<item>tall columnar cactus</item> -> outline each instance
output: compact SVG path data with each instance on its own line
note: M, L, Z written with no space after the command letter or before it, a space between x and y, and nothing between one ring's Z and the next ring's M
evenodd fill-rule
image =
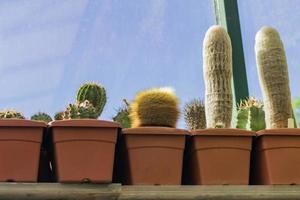
M98 118L98 114L97 114L95 109L91 103L90 104L88 100L85 100L85 101L81 103L69 104L69 105L66 110L63 114L63 119L96 119Z
M280 38L279 34L274 28L268 27L262 27L256 35L255 42L255 47L257 67L258 71L261 89L262 89L265 113L266 117L266 126L268 129L273 128L283 128L287 127L289 118L292 118L292 114L291 97L289 83L288 71L286 58L283 44Z
M98 117L100 116L106 103L106 92L104 87L95 83L86 83L80 87L77 93L77 98L76 98L78 103L81 103L87 100L95 107Z
M201 100L195 99L186 104L184 108L184 118L188 128L191 130L202 129L206 128L206 124L205 109L204 103Z
M25 119L25 118L22 113L11 109L6 109L8 110L0 111L0 119Z
M250 97L250 98L241 102L238 106L237 120L237 124L236 128L248 130L257 131L265 129L265 113L263 109L263 104L252 97Z
M123 99L125 105L122 107L118 109L116 116L113 117L113 121L117 122L121 124L122 128L130 128L131 126L131 121L129 115L129 104L126 99Z
M232 90L231 86L232 70L232 52L231 41L229 36L225 29L219 26L212 26L206 33L203 45L203 60L204 64L203 66L205 86L205 101L206 123L208 128L212 128L219 127L219 124L223 124L223 128L229 128L231 124L232 112Z
M42 121L46 122L47 123L52 121L52 120L51 116L44 112L39 112L37 113L32 116L31 115L31 120Z
M179 101L175 94L173 90L169 88L155 88L153 89L149 89L138 93L133 101L130 106L130 118L132 123L132 127L147 126L158 126L175 127L179 117Z

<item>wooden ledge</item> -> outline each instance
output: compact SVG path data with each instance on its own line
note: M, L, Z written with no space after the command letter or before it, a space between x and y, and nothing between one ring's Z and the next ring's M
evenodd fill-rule
M69 184L47 183L0 183L0 200L81 200L110 200L114 199L125 200L154 200L158 199L163 200L300 200L300 186L228 186L122 186L118 184L101 185L95 184Z

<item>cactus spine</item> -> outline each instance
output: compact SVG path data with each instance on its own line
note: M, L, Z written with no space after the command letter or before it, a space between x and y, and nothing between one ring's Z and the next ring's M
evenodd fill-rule
M88 100L95 108L98 117L100 116L106 103L106 92L104 87L95 83L86 83L80 87L77 93L77 98L76 98L78 103L82 103L86 100Z
M237 124L236 128L248 130L257 131L265 129L265 113L263 109L263 104L252 97L249 98L249 99L242 101L241 102L238 106L237 123Z
M232 68L232 50L230 38L226 30L219 26L212 26L206 33L203 45L203 58L204 66L203 66L205 86L205 103L206 123L208 128L212 128L219 127L219 123L223 124L225 128L229 128L231 124L232 112L232 90L231 86Z
M115 117L113 117L113 121L117 122L121 124L122 128L130 128L131 126L131 121L129 117L129 104L126 99L123 99L125 106L122 107L118 109L117 113Z
M69 104L69 105L66 110L63 114L63 119L97 119L98 117L98 113L97 115L96 110L91 103L90 104L88 100L85 100L85 101L81 103Z
M155 88L153 89L149 89L138 93L130 106L130 118L132 123L132 127L147 126L158 126L175 127L179 117L179 101L175 94L173 90L169 88Z
M289 83L288 71L286 58L283 44L281 40L278 32L274 29L270 27L262 27L256 35L255 42L255 47L257 67L259 76L260 84L262 91L263 95L264 107L266 114L266 126L268 129L275 128L286 128L288 124L288 119L292 118L292 114L291 97Z
M11 109L7 109L9 110L0 111L0 119L25 119L25 118L22 113Z
M46 113L42 112L39 112L35 114L31 117L31 120L42 121L46 122L47 123L51 122L52 120L51 116Z
M184 108L184 118L188 128L191 130L202 129L206 128L206 124L205 109L204 103L201 100L195 99L186 104Z

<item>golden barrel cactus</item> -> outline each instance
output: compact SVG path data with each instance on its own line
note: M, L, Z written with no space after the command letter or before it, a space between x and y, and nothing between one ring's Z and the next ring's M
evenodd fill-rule
M179 101L175 94L173 90L169 88L152 88L154 89L149 89L138 93L135 98L133 102L131 103L129 111L130 113L129 115L132 123L132 127L149 126L158 126L175 127L179 117Z
M263 27L257 32L255 40L255 49L257 66L259 77L260 85L262 89L265 113L266 125L267 129L276 128L286 128L288 125L288 119L293 117L292 116L291 95L290 92L288 72L286 57L283 44L280 38L279 34L274 28L268 27Z
M232 90L231 86L232 72L232 52L231 41L229 36L225 29L219 26L212 26L206 33L203 45L203 70L205 85L205 106L206 120L207 128L215 128L219 126L218 124L223 124L223 128L228 128L231 126L232 112L233 103L232 102Z

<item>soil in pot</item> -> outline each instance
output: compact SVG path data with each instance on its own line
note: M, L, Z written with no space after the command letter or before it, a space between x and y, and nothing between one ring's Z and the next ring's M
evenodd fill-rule
M253 173L254 180L253 183L256 184L270 185L281 184L300 184L300 129L294 128L284 128L280 129L270 129L257 132L258 137L255 146L255 169Z
M123 154L124 162L123 183L133 185L181 185L182 176L183 156L185 145L185 137L189 134L187 131L179 129L164 127L142 127L138 128L123 129Z
M219 128L217 129L207 129L192 131L192 135L187 156L188 156L188 184L201 185L249 185L250 162L252 143L252 139L255 135L255 132L236 129L225 129Z
M55 168L56 177L59 182L80 182L103 183L108 183L112 182L115 148L118 132L120 127L118 123L100 120L86 119L82 119L80 120L61 120L52 122L50 126L52 130L54 157L54 161L53 165Z
M40 153L40 149L42 141L43 133L47 125L43 122L41 122L26 120L14 119L10 119L4 120L0 120L0 182L37 182L38 178L38 174Z

